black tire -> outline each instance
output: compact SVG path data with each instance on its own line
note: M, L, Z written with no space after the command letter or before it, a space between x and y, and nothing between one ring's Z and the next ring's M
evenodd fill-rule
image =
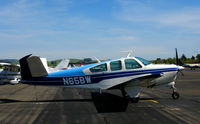
M126 93L124 89L121 89L122 95L124 98L129 98L128 94Z
M140 99L140 97L135 97L137 98L131 98L131 102L134 103L138 103Z
M179 97L180 96L179 93L175 92L172 93L172 98L175 100L177 100Z

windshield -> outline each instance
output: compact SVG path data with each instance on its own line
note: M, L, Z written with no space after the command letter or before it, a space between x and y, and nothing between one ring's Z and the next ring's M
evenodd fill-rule
M103 72L107 71L107 64L105 62L104 64L98 65L94 67L90 68L90 71L93 73L99 72Z
M134 57L136 58L140 61L145 65L147 65L152 64L150 62L140 57Z

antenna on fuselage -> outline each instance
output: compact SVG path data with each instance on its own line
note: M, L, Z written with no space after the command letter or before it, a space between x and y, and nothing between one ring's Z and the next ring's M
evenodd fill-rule
M127 58L131 57L131 55L133 52L133 50L128 50L130 51L120 51L123 52L128 52Z
M98 63L102 62L96 57L94 57L98 62Z

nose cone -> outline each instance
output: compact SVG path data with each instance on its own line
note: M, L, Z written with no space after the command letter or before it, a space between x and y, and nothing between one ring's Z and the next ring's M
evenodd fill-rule
M184 70L184 67L182 66L177 66L179 70Z

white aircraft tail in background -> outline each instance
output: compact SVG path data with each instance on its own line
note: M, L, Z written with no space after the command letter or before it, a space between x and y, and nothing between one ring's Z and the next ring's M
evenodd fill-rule
M68 59L64 59L54 68L58 70L63 70L68 68L69 64L69 60Z
M48 71L51 72L56 72L56 71L68 69L69 65L69 60L68 59L64 59L54 68L48 67Z

